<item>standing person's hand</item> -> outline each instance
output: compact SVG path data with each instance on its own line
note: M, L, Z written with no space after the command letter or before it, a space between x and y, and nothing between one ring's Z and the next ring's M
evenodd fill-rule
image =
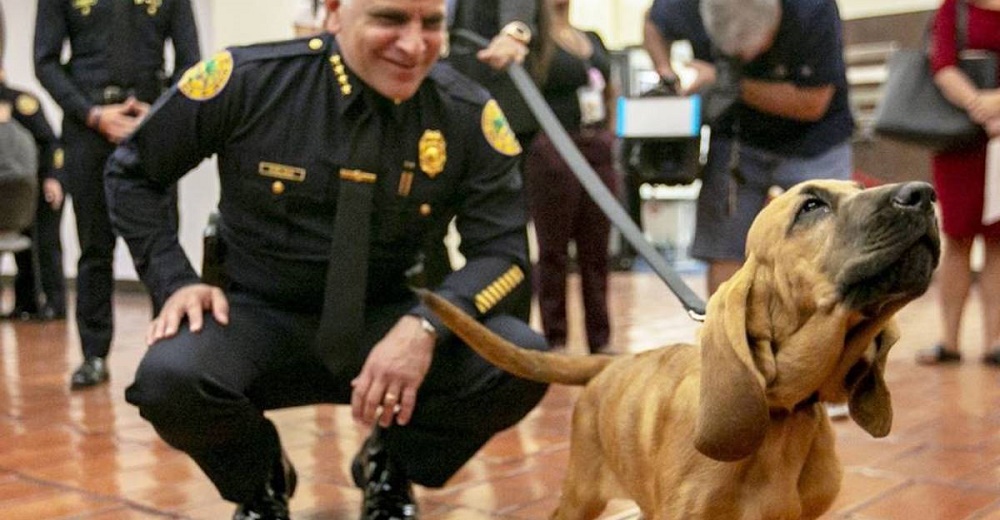
M119 144L136 130L141 121L149 111L149 105L130 96L125 102L95 108L96 114L90 116L88 124L95 128L109 141L115 144Z
M990 138L995 138L1000 137L1000 117L994 117L986 122L984 125L985 130L987 134Z
M61 184L57 179L49 178L44 180L42 187L44 199L53 210L58 210L62 205L64 201L64 192Z
M174 292L165 302L161 311L149 325L146 338L147 345L151 345L157 341L174 336L185 318L188 320L190 332L200 332L204 324L204 311L210 311L217 322L223 325L228 324L229 310L228 300L222 290L217 287L206 284L199 283L183 287Z
M511 62L523 63L529 51L526 43L518 40L506 33L502 33L495 36L487 47L477 53L477 58L482 62L487 64L495 70L501 70L508 66Z
M360 373L351 383L353 388L351 400L352 412L355 419L369 427L376 419L385 428L392 423L394 414L397 424L404 425L408 423L414 411L418 390L430 368L433 356L435 338L421 327L420 318L408 315L401 318L369 354Z
M695 73L692 81L680 90L680 94L686 96L699 93L712 85L716 82L716 69L713 64L700 60L692 60L688 65Z
M967 106L967 111L972 120L978 123L986 125L989 120L1000 117L1000 89L991 89L989 90L981 90L978 93Z

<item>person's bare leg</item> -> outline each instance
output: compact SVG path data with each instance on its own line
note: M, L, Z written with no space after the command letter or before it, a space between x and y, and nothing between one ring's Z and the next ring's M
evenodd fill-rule
M1000 239L984 239L984 264L977 284L982 304L982 321L984 333L983 352L988 354L1000 349Z
M960 326L971 283L970 255L973 239L969 238L956 238L942 235L943 250L940 264L937 272L939 295L939 306L942 328L942 332L940 344L945 350L957 353L960 347Z

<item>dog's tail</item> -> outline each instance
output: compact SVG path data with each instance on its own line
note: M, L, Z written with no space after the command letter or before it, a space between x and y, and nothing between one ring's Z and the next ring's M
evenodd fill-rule
M449 301L427 290L417 289L418 293L423 302L442 319L444 323L475 351L494 365L516 376L537 382L573 385L584 385L614 360L614 356L605 355L571 356L525 349L514 344L497 335Z

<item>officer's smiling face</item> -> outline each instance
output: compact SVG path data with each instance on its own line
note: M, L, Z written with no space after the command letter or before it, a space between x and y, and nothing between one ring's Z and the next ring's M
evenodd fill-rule
M335 33L345 62L363 81L385 97L402 101L413 96L439 56L445 35L445 1L440 0L326 0L329 13L328 28Z

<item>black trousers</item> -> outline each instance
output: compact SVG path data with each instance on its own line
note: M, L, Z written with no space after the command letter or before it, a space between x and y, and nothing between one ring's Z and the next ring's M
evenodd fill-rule
M251 294L229 293L230 324L222 327L206 315L206 327L196 335L184 329L176 336L153 345L140 363L134 383L126 391L126 400L135 405L166 442L190 455L210 478L225 499L236 502L248 501L266 480L280 446L276 430L263 414L264 410L320 403L350 403L350 378L361 369L350 371L352 376L338 379L329 373L311 346L318 324L318 313L276 309ZM438 345L431 368L419 392L415 413L408 426L389 428L385 442L410 479L423 486L441 487L491 436L521 420L544 396L546 385L520 380L492 366L455 339ZM409 301L368 309L364 345L374 345L415 302ZM490 328L525 348L547 349L544 340L522 321L501 314L485 321Z
M14 254L18 272L15 278L15 308L22 311L35 312L39 310L39 305L45 304L61 315L66 309L65 280L60 232L62 209L53 209L44 199L44 194L40 188L35 221L31 230L32 248Z
M103 172L106 161L114 149L114 145L96 132L66 117L63 123L63 137L66 154L67 187L73 201L80 255L77 265L77 282L76 319L83 353L85 357L104 357L108 355L113 334L113 316L112 303L114 284L113 264L116 240L109 217L103 182ZM178 219L175 188L172 220L176 226ZM154 315L158 311L154 301Z

